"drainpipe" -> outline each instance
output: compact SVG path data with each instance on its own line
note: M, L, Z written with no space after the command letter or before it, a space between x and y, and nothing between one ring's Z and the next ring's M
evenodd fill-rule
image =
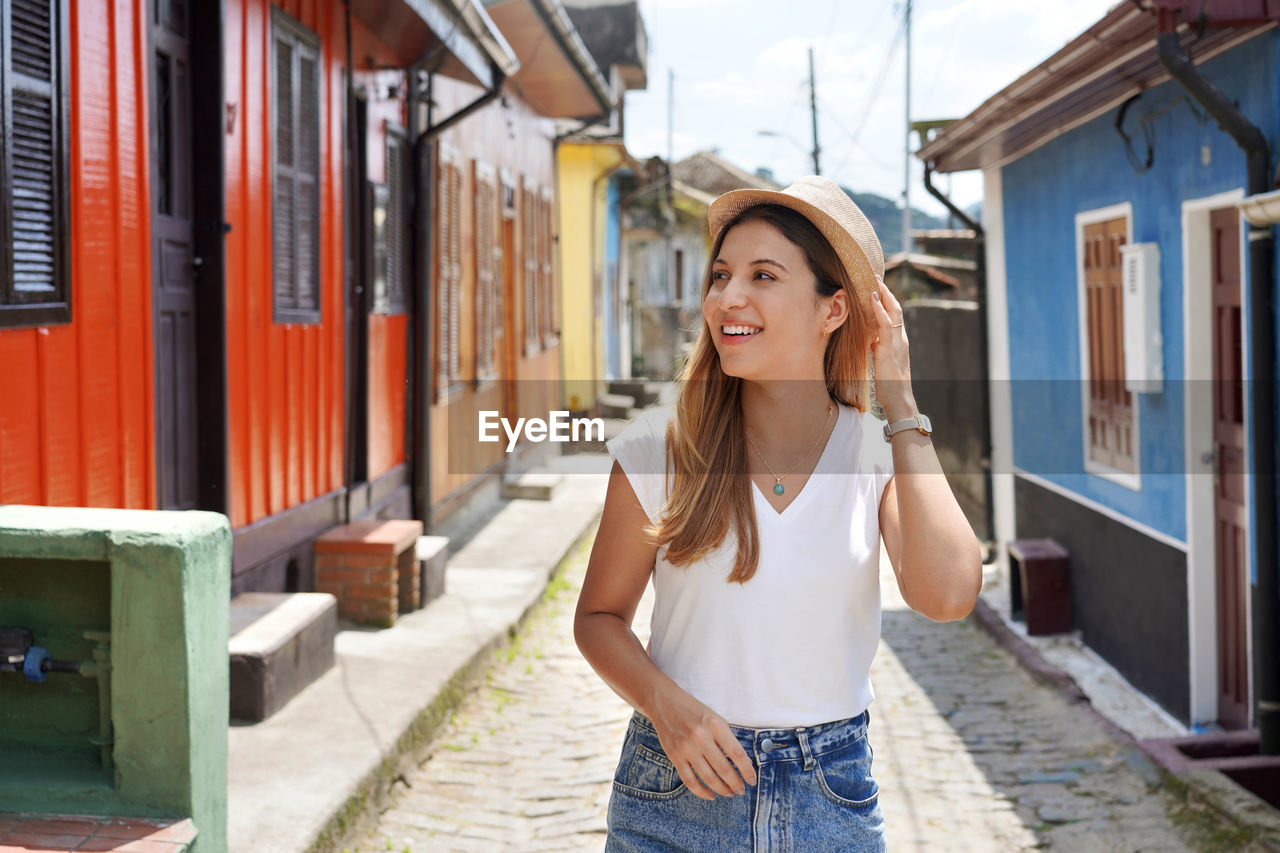
M433 121L432 87L435 74L428 71L427 128L414 136L411 151L416 210L414 216L419 239L415 240L413 270L417 287L413 329L415 356L415 418L413 444L415 448L413 498L416 516L423 521L425 533L434 530L434 520L430 497L431 464L430 443L430 400L432 377L431 367L434 342L434 307L430 298L431 240L435 225L435 210L430 198L415 191L430 183L419 171L430 165L428 148L431 142L441 133L499 98L506 78L497 65L491 64L494 84L479 96L438 123ZM415 101L417 80L412 80L410 90ZM411 127L416 118L416 109L411 108Z
M1257 548L1251 606L1253 629L1253 693L1255 700L1255 723L1260 733L1260 755L1280 755L1280 678L1277 673L1277 595L1275 462L1276 420L1275 368L1274 252L1272 227L1250 226L1248 230L1249 286L1249 325L1251 380L1251 447L1254 493L1253 534ZM1201 75L1182 48L1173 16L1162 11L1159 18L1158 55L1165 69L1216 121L1247 155L1247 195L1261 194L1270 190L1270 152L1266 138L1215 85Z
M924 184L927 191L938 200L968 228L975 232L977 243L975 278L976 278L979 334L980 375L986 400L980 408L981 414L980 432L985 514L985 537L988 542L995 543L992 469L992 444L990 414L987 287L985 264L985 233L980 224L959 208L933 184L931 180L935 164L931 161L925 161ZM992 546L990 553L993 558L999 549Z

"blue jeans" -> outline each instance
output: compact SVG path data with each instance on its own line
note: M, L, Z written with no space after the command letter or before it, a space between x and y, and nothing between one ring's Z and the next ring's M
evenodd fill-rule
M730 726L757 770L758 784L746 787L746 795L702 800L688 790L663 750L651 721L636 711L628 727L608 809L608 836L605 853L708 853L746 851L753 853L824 853L881 853L885 850L884 821L878 802L878 787L871 774L873 754L867 737L868 715L792 729L755 729Z

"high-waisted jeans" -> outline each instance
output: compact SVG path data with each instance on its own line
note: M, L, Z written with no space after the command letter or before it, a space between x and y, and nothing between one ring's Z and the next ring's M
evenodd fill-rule
M757 769L758 784L746 787L746 795L702 800L690 792L665 754L650 720L636 711L628 727L608 809L608 837L605 853L706 853L744 851L755 853L822 853L882 853L885 849L883 817L878 802L878 787L871 774L873 754L867 737L868 713L848 719L788 729L730 727Z

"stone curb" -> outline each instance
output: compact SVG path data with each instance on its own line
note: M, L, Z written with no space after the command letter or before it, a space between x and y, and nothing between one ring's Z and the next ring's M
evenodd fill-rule
M418 764L430 757L430 747L450 715L481 682L490 665L492 655L506 646L519 632L542 601L547 587L586 539L597 527L601 515L598 510L548 569L537 596L504 631L479 648L456 670L433 700L421 709L407 728L386 751L379 766L362 779L348 798L329 818L314 840L306 849L306 853L341 853L346 848L354 849L377 822L382 806L386 804L395 782L408 776Z
M990 634L997 644L1014 656L1033 678L1058 692L1066 700L1090 716L1112 737L1130 750L1129 761L1153 787L1164 786L1186 803L1189 792L1199 801L1210 806L1217 820L1248 834L1251 844L1242 852L1261 851L1280 853L1280 812L1218 771L1199 769L1175 773L1162 766L1151 752L1128 732L1096 709L1080 686L1070 674L1046 660L1037 650L1011 629L996 610L980 598L969 618Z

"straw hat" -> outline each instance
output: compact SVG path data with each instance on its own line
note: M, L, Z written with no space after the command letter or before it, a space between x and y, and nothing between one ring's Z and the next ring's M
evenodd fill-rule
M877 288L876 278L884 275L883 251L871 224L851 198L835 183L820 176L804 176L781 191L743 189L730 191L715 199L709 209L709 226L713 241L717 239L723 227L740 213L751 207L762 204L779 204L803 214L823 235L836 251L845 268L865 310L869 308L871 295Z

